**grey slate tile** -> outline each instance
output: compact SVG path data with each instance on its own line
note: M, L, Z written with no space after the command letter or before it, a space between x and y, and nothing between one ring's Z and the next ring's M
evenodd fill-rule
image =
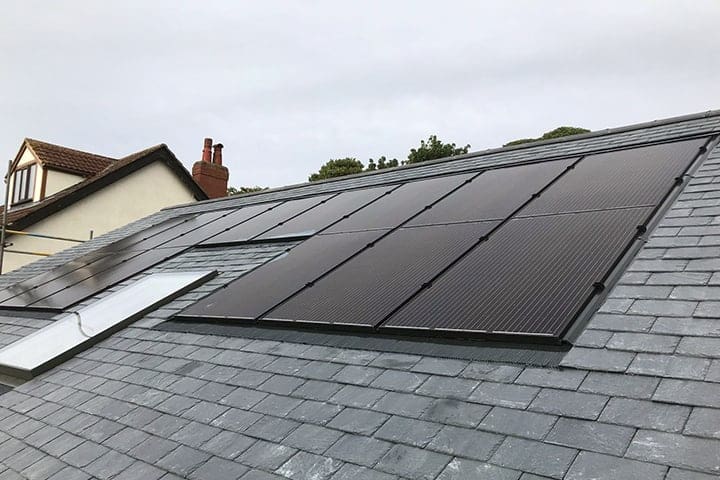
M259 390L280 395L289 395L305 381L296 377L281 375L274 375L271 377L258 387Z
M584 480L590 478L600 480L634 480L638 479L649 480L663 480L667 467L589 452L581 451L566 476L566 480Z
M234 459L257 441L250 437L230 431L223 431L201 446L200 450L209 452L217 456L229 459Z
M369 408L387 393L386 391L365 387L361 387L350 385L346 385L329 400L333 403L336 403L342 405L360 408Z
M371 409L385 413L400 415L417 418L423 415L433 402L432 398L411 394L392 392L388 392L385 396L380 399Z
M652 328L653 332L687 336L714 337L720 337L720 321L713 319L707 319L690 317L686 318L668 317L662 317L657 319Z
M300 451L280 467L276 472L286 477L295 480L303 480L307 479L320 480L327 480L342 466L341 462L329 457L325 457L310 453Z
M690 356L712 358L720 358L720 338L687 337L683 337L677 349L678 354Z
M484 405L451 399L436 399L431 404L424 412L421 418L430 421L443 424L468 427L476 427L483 419L490 410L491 407Z
M596 313L592 318L589 324L589 328L599 329L604 330L621 331L646 332L650 330L655 319L653 316L631 315L610 314Z
M714 384L703 382L667 379L663 379L653 397L653 400L688 405L720 408L720 384Z
M467 399L473 390L478 386L479 382L475 380L469 379L440 376L430 376L416 391L416 393L429 396L444 398L453 398L463 400Z
M274 471L294 455L297 450L293 448L284 445L267 442L260 440L251 446L242 454L236 459L242 464L271 471Z
M553 478L562 478L575 458L577 451L569 448L551 445L523 439L508 437L491 458L491 463L505 467L522 471L547 476Z
M154 464L174 450L180 445L173 441L167 439L154 436L150 436L127 451L128 455L145 461L149 463Z
M158 461L156 465L159 467L181 476L186 477L199 466L207 461L211 456L208 454L186 446L181 445Z
M671 467L666 477L666 480L717 480L718 476L714 475L700 473L696 471L692 471Z
M529 407L529 410L557 415L593 420L599 416L607 401L608 397L600 395L551 389L543 389Z
M214 427L205 425L197 422L192 422L168 437L168 439L181 444L197 448L211 438L219 433L219 429Z
M269 395L263 392L259 392L245 388L239 387L219 402L222 404L246 410L251 408L267 397Z
M343 435L341 432L324 427L308 424L302 424L285 438L282 443L296 448L318 454L322 454Z
M371 411L351 408L349 407L343 410L328 423L327 426L348 432L369 435L375 432L389 417L389 415Z
M302 403L302 400L284 396L270 394L265 398L251 408L256 412L281 416L287 415L287 413Z
M370 385L371 387L403 392L413 392L417 387L423 383L428 376L424 374L395 370L384 370Z
M374 466L382 456L386 454L392 446L391 443L373 438L359 435L345 434L333 445L325 452L326 455L348 462L368 467Z
M605 422L642 428L673 432L681 431L690 413L690 408L688 407L655 402L622 398L611 398L598 420Z
M459 456L484 461L488 459L492 453L503 440L503 436L495 434L471 429L449 426L444 426L439 433L430 443L427 448L433 450L452 455Z
M293 396L312 400L323 401L329 400L335 393L343 387L341 385L331 382L316 380L308 380L300 386L294 391Z
M211 480L220 479L235 480L241 478L249 470L246 466L224 459L216 457L212 457L206 462L201 465L188 476L193 480Z
M710 438L720 439L720 409L698 408L693 409L684 430L685 434L705 437Z
M686 379L693 379L702 380L710 365L710 361L705 359L675 355L643 354L638 354L633 361L627 371L630 373L663 377Z
M117 476L112 480L158 480L166 474L166 472L150 464L139 462L135 462Z
M340 370L333 378L334 381L356 385L368 385L384 371L378 368L353 365L347 365Z
M463 370L460 376L477 380L484 380L505 383L512 383L523 370L517 366L500 364L487 362L472 362Z
M641 315L664 316L670 316L685 317L691 315L697 306L697 302L693 301L675 300L636 300L629 309L627 313Z
M575 340L574 345L579 347L602 348L606 345L613 333L609 331L587 329L582 332L582 334Z
M61 456L60 459L66 463L76 467L81 468L86 466L110 450L106 447L90 442L83 442L83 443Z
M368 468L350 464L344 464L335 474L332 478L332 480L393 480L397 478L396 476L377 471L378 470L372 470Z
M213 426L220 428L237 432L242 432L259 420L264 415L259 413L249 411L236 408L231 408L210 422Z
M22 476L30 480L43 480L50 477L64 468L66 464L50 456L46 456L33 463L22 470Z
M605 348L616 350L620 350L638 352L663 353L672 354L681 339L676 336L623 332L613 334Z
M266 415L245 430L244 434L254 437L275 442L279 442L300 425L299 423L291 420Z
M411 370L416 372L450 376L457 376L461 371L467 367L469 362L466 361L440 358L430 357L424 357L411 368Z
M644 376L630 376L622 374L607 373L601 372L590 372L583 382L579 387L579 391L584 392L595 393L612 396L617 396L646 399L650 399L658 384L660 379Z
M374 437L396 443L403 443L418 447L423 447L429 443L437 434L441 428L440 424L405 418L404 417L392 416L374 433Z
M605 424L594 421L589 421L566 418L560 418L548 435L545 441L551 443L595 452L621 456L625 451L635 432L634 428Z
M615 372L621 372L625 371L634 357L634 353L601 349L597 349L578 347L573 347L566 355L561 362L561 366L592 370Z
M86 480L90 479L90 475L74 467L67 466L50 477L49 476L48 480Z
M135 462L132 458L112 450L109 450L99 458L95 460L84 468L95 478L102 480L107 480L117 475L126 469Z
M542 387L547 387L563 389L576 390L585 377L587 373L582 371L566 369L533 368L529 367L524 369L514 383Z
M409 370L423 358L416 355L411 355L387 352L383 352L369 364L372 366L397 370Z
M420 480L430 480L435 478L445 467L449 462L451 458L448 456L416 448L399 445L395 445L381 458L376 467L377 469L404 477Z
M557 420L556 416L500 407L494 407L492 410L479 425L480 429L493 432L533 439L542 439L550 430Z
M520 476L520 472L507 469L486 463L478 462L466 459L454 458L436 479L441 480L473 480L477 479L492 480L517 480Z
M627 457L639 460L690 469L708 473L720 474L720 441L707 439L684 436L676 434L644 430L640 430L631 443L626 454Z
M319 402L307 400L302 402L299 406L294 409L287 414L288 417L301 422L311 423L323 425L325 424L335 417L345 407L324 402Z
M469 398L472 401L486 404L518 408L525 408L530 404L540 390L539 388L510 384L483 382L476 389Z

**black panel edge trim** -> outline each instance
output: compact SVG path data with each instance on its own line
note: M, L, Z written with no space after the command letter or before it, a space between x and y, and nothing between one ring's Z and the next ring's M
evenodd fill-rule
M595 291L578 313L561 337L565 342L574 343L597 312L638 254L646 242L645 233L652 232L663 219L665 215L678 197L684 190L693 174L706 160L709 155L720 143L720 135L704 136L708 139L700 149L694 159L685 170L681 177L682 182L676 182L668 192L662 202L656 206L643 226L644 230L633 238L610 271L602 281L605 287L602 291Z
M551 346L544 345L491 342L406 336L352 333L342 332L322 332L304 329L298 329L249 325L225 322L191 321L181 321L169 320L154 327L153 330L213 335L304 344L377 351L385 353L397 353L459 359L464 360L509 363L550 367L557 366L570 348L569 344Z

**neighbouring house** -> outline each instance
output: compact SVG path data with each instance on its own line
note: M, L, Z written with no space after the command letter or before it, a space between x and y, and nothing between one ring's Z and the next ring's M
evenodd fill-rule
M192 176L188 172L167 146L163 144L117 159L80 151L28 138L24 140L10 168L9 189L8 229L33 234L59 238L54 239L20 234L8 234L2 269L4 273L37 260L39 255L56 253L77 243L101 235L170 206L190 202L226 196L228 169L222 165L222 144L215 145L213 158L211 158L212 139L205 139L202 159L194 164Z
M720 110L312 183L172 207L0 277L0 468L1 478L84 479L306 479L711 480L720 476Z

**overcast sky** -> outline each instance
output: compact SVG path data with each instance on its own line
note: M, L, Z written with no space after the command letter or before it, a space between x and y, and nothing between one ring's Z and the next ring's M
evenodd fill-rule
M231 171L231 186L277 186L304 181L329 158L352 156L364 161L382 156L405 158L409 149L431 134L481 151L516 138L534 136L561 125L580 126L594 130L712 109L720 107L720 0L485 1L372 1L238 2L122 1L4 1L0 22L0 151L10 160L25 136L110 156L122 156L158 143L166 143L188 168L199 158L205 135L225 145L224 158Z

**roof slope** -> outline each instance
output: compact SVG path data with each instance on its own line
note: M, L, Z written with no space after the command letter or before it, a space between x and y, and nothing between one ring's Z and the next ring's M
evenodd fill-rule
M0 397L0 471L10 478L20 475L32 478L199 478L386 479L409 478L446 479L620 479L676 480L720 478L720 310L718 228L720 221L720 149L715 149L694 175L587 328L557 369L412 355L203 334L157 331L155 325L186 307L201 292L191 292L71 360ZM216 282L228 281L231 272L252 268L258 255L273 256L247 247L219 251L211 249L189 253L155 269L216 268L225 272ZM0 278L5 285L53 267L85 252L184 211L203 211L201 205L164 211L105 236ZM0 321L0 333L17 333L17 324ZM204 287L204 292L218 287L216 283ZM683 130L680 122L671 134Z
M26 138L25 142L36 156L41 163L48 167L53 168L80 175L86 177L90 177L98 174L113 163L115 159L99 155L81 151L33 139Z
M160 161L166 164L193 193L197 200L206 200L207 196L180 162L165 144L160 144L110 162L99 171L88 178L40 201L14 208L8 212L8 224L17 229L23 229L61 209L122 178L155 161ZM98 162L94 166L101 166Z

